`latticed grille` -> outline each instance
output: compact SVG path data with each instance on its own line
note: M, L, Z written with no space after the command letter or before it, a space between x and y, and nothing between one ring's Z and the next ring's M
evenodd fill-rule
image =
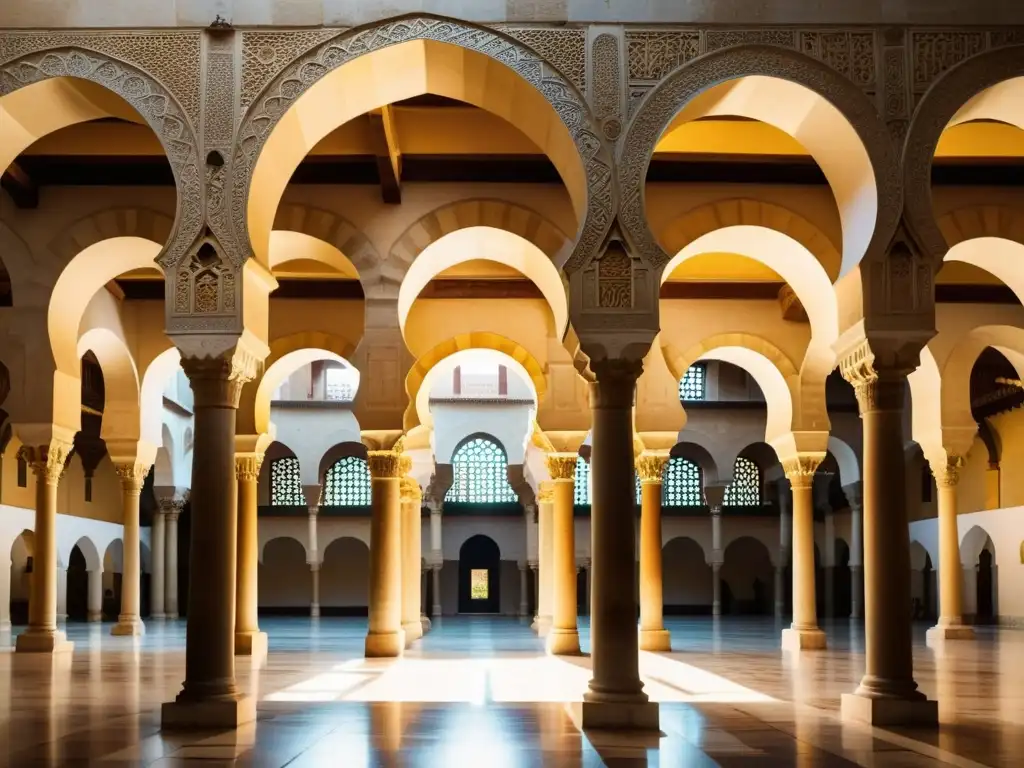
M371 480L367 462L360 457L348 456L340 459L331 466L327 472L324 493L324 505L329 506L369 506L371 502Z
M446 501L455 502L488 504L517 502L518 498L507 478L507 457L502 448L494 442L485 438L479 437L467 441L458 449L453 457L453 483L445 497Z
M283 457L274 460L271 464L271 505L276 506L302 506L306 504L301 481L299 461L294 457Z
M577 506L587 506L591 504L590 471L589 463L580 456L576 461L576 466L574 480L574 504Z
M706 399L706 365L698 363L690 366L682 378L679 382L678 394L680 401L693 401Z
M696 507L702 505L701 473L698 465L687 459L680 457L673 457L668 461L663 474L663 505L671 507Z
M732 480L725 490L724 501L724 506L759 506L761 499L761 493L760 472L758 467L752 460L742 457L738 457L734 464Z

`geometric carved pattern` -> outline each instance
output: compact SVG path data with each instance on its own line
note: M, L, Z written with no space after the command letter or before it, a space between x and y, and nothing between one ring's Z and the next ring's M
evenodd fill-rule
M308 29L310 30L266 31L246 31L242 33L242 88L240 98L240 104L243 112L256 98L263 89L284 67L298 56L337 34L338 29Z
M586 460L581 457L576 460L576 467L574 481L574 506L590 506L592 501L590 479L590 465Z
M620 242L612 241L609 245L608 249L598 263L598 307L605 308L629 309L632 305L632 260Z
M445 501L467 503L493 504L500 503L514 503L518 501L516 493L508 482L507 469L508 465L506 454L498 444L491 440L483 437L476 437L465 442L455 453L452 460L454 480L445 497Z
M515 71L541 93L552 106L567 129L580 155L588 186L587 209L575 251L565 265L566 272L575 271L597 248L611 223L613 204L612 164L609 152L594 128L588 107L572 83L530 49L492 30L453 20L414 15L375 26L342 33L300 56L283 69L262 92L243 118L237 139L233 167L232 217L237 238L244 243L247 232L247 198L253 172L262 147L277 121L302 94L328 73L364 54L411 40L428 39L451 44L487 55Z
M232 267L221 259L215 247L209 242L205 242L178 268L175 288L174 313L181 315L198 314L202 315L229 314L234 312L236 305L236 291L235 272Z
M294 457L283 457L274 460L271 464L271 506L305 506L306 502L301 483L299 460Z
M496 25L495 28L529 47L555 67L581 91L585 93L587 85L585 53L586 31L581 29L569 29L549 27L520 27Z
M748 507L759 506L761 502L761 490L760 471L757 465L749 459L744 457L738 457L734 464L732 480L726 488L724 498L724 506L731 507Z
M601 33L594 41L592 49L592 66L594 74L592 101L596 117L600 120L605 137L613 141L620 135L622 127L621 116L621 69L618 39L609 33Z
M685 375L680 379L678 387L678 394L680 401L700 401L706 399L706 365L701 363L695 363L688 368Z
M324 506L371 506L371 480L367 461L361 457L349 456L340 459L331 466L326 475L324 498Z
M664 471L662 483L663 492L662 505L668 507L698 507L703 505L701 474L699 466L695 463L683 457L674 457L669 460Z

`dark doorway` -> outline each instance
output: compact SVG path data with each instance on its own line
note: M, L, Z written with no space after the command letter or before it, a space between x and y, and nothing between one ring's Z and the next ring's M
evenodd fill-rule
M66 588L66 608L69 620L76 621L86 621L88 608L88 582L89 576L85 556L77 545L71 551L66 574L67 581Z
M588 571L581 567L577 572L577 614L587 616L590 614L589 607L589 595L587 590L588 580Z
M849 564L850 552L849 547L842 539L836 539L834 543L833 595L834 617L850 617L852 610L852 579Z
M459 558L459 613L494 614L500 612L500 567L501 563L499 546L490 538L483 535L477 535L468 539L461 547Z
M982 624L992 624L995 617L993 594L993 558L991 552L987 549L983 549L980 554L977 569L977 609L976 622Z
M923 618L927 620L933 620L937 618L936 613L933 608L936 602L934 598L934 590L935 574L933 565L929 554L926 558L925 566L922 571L923 584L922 591L922 603Z

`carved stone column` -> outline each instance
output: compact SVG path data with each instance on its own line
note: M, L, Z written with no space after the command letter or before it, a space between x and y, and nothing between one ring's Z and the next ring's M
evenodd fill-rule
M184 686L174 702L163 704L162 723L164 728L231 728L255 719L255 700L241 695L235 684L235 589L237 549L238 493L235 462L236 415L242 386L256 375L257 359L239 347L217 357L184 357L181 364L194 392L194 440L190 558L190 585L187 618L185 673Z
M436 564L431 567L432 589L433 593L432 616L438 619L442 614L441 587L441 564Z
M662 475L669 458L667 454L644 453L637 459L636 469L641 481L640 545L640 574L639 581L640 613L639 648L646 651L671 651L670 633L664 628L663 613L662 530L661 518L662 498Z
M639 677L638 633L635 629L637 613L635 496L632 413L636 381L642 370L640 361L606 360L590 363L597 380L591 384L592 432L591 473L592 480L591 557L594 568L591 625L591 656L593 673L579 713L582 728L631 728L655 731L659 725L658 704L649 701Z
M92 570L88 571L87 596L87 621L93 623L102 622L103 582L103 572L102 568L97 568Z
M442 529L443 517L442 519L443 502L438 499L432 499L427 503L430 511L432 594L431 616L436 617L442 616L442 608L440 572L443 564Z
M850 522L851 530L850 553L849 561L851 584L851 618L859 619L863 617L863 575L862 571L863 555L863 527L861 484L860 481L842 486L849 505L851 517Z
M792 552L792 587L793 617L791 626L782 632L782 649L792 651L825 649L827 645L825 634L818 626L816 607L813 500L812 494L814 474L824 455L806 454L784 460L783 467L792 489L793 527Z
M186 500L176 500L166 510L166 548L165 567L166 571L165 582L165 607L166 619L179 619L178 585L178 520Z
M310 614L311 618L319 618L321 614L320 597L320 562L309 562L311 577L311 591Z
M259 630L258 619L258 578L259 556L258 529L258 480L264 456L258 453L246 454L236 454L235 467L238 486L238 516L235 633L234 637L235 654L260 658L266 655L268 647L267 634Z
M945 462L930 464L938 490L939 575L940 615L936 626L927 631L927 643L932 644L947 640L972 640L975 636L973 628L962 623L962 565L960 556L957 520L957 488L959 477L958 473L964 462L960 456L947 456Z
M419 485L408 473L412 466L411 457L402 455L400 469L402 476L400 482L401 506L401 567L402 579L401 594L402 606L401 624L404 631L406 647L423 636L423 629L421 619L420 590L419 586L422 555L421 490Z
M553 586L553 558L554 482L545 481L540 484L537 500L538 518L538 592L536 630L539 636L546 637L550 629L552 621Z
M158 507L154 510L151 531L151 566L150 589L150 619L166 619L165 608L165 588L166 538L166 521L162 500L159 500Z
M778 567L781 571L777 570L776 599L776 617L781 618L785 613L785 588L784 579L785 567L791 563L792 529L792 497L790 491L790 482L784 479L777 483L778 491L780 538L779 544Z
M401 509L400 496L400 454L390 450L369 451L368 460L372 482L372 499L369 608L368 632L365 643L365 657L397 657L402 655L405 643L402 627Z
M67 612L67 568L58 566L56 570L56 574L55 578L57 587L56 604L56 617L58 624L62 623L66 623L68 617Z
M842 374L855 388L863 425L864 576L865 580L865 674L856 692L842 696L842 717L877 725L910 724L938 724L937 702L927 700L918 689L913 673L910 590L909 529L903 490L906 482L903 449L903 411L907 371L916 364L916 359L904 365L878 364L874 353L865 341L841 361ZM885 357L900 361L899 349L887 352Z
M553 481L552 567L553 575L553 586L552 623L547 636L547 652L556 655L578 655L580 650L577 621L577 594L574 519L574 482L576 462L579 458L576 453L553 453L547 455L546 464Z
M33 571L30 588L28 629L17 637L16 652L57 653L71 651L74 645L66 640L65 634L57 629L57 576L56 513L58 484L71 448L71 443L54 439L47 445L21 448L20 455L30 466L36 478L36 497L33 562Z
M709 507L712 533L711 539L712 543L711 552L708 558L708 562L712 570L712 614L715 618L721 615L721 588L720 569L723 562L722 531L722 512L727 484L723 483L716 483L704 487L704 494L705 500Z
M140 497L142 487L150 466L136 463L116 463L115 470L120 481L123 504L123 556L120 612L117 623L112 627L111 634L121 636L135 636L145 634L145 627L140 616L141 571L140 552Z
M311 568L312 591L310 607L310 618L319 618L321 614L319 581L320 571L320 562L318 546L318 528L319 506L311 504L308 508L307 535L308 540L307 555L307 562Z

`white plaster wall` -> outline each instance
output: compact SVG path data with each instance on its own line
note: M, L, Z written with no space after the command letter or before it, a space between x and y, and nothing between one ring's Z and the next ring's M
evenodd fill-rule
M275 608L300 608L309 606L312 598L312 578L309 566L306 562L305 548L298 540L286 537L280 537L269 540L263 548L258 573L258 603L260 607Z
M501 559L515 562L527 560L527 545L525 521L523 517L460 517L443 518L442 538L443 556L446 561L458 561L462 545L471 537L477 535L486 535L498 545ZM424 539L429 542L429 536Z
M523 464L527 441L532 429L532 420L535 409L531 406L513 404L435 403L430 406L434 424L433 445L437 463L451 463L453 455L461 442L471 435L482 433L494 438L506 452L509 464Z
M314 485L320 483L319 472L320 460L331 447L344 442L361 442L359 422L351 411L334 407L299 409L284 408L272 405L272 420L276 428L276 439L291 450L299 460L303 485Z

